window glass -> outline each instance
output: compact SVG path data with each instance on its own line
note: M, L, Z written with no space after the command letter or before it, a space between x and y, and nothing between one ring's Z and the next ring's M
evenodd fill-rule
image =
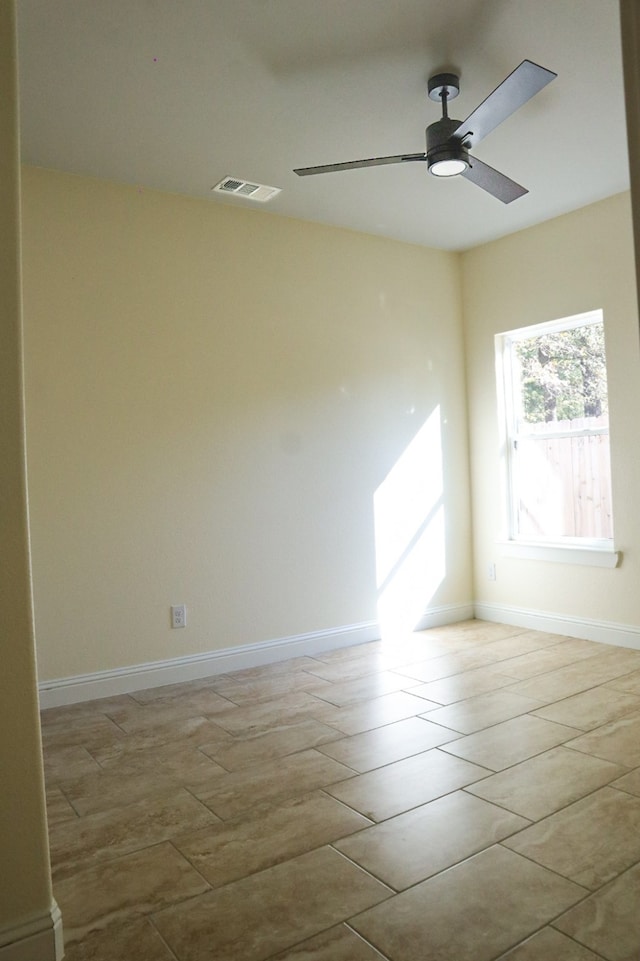
M505 422L507 465L509 490L510 538L553 543L577 541L581 544L611 542L613 537L608 406L604 334L601 311L506 333L497 337L499 380Z

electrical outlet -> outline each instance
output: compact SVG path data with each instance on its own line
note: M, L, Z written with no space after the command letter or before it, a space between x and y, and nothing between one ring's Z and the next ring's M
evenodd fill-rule
M494 562L491 562L488 566L488 579L492 581L496 581L496 566Z
M171 605L171 624L172 628L182 628L186 627L186 607L183 603L182 605Z

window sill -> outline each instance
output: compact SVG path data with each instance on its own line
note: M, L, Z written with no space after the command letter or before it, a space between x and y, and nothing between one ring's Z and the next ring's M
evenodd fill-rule
M594 566L612 569L618 567L622 560L622 552L612 548L596 547L583 547L571 545L541 544L529 542L505 541L498 541L503 556L522 559L555 562L586 566Z

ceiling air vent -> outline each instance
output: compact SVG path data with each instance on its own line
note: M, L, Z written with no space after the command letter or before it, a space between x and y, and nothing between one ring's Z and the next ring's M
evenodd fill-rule
M237 196L241 196L256 201L265 202L270 200L282 191L278 188L244 181L237 178L226 177L212 188L213 191Z

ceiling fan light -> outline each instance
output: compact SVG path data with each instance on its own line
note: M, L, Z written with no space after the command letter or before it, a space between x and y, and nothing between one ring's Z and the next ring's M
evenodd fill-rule
M468 166L467 161L459 158L437 160L430 165L429 169L432 174L439 177L450 177L460 175Z
M455 134L461 122L446 117L430 125L427 129L427 160L429 172L434 175L441 178L452 177L462 174L469 167L468 149L463 140L455 138Z

